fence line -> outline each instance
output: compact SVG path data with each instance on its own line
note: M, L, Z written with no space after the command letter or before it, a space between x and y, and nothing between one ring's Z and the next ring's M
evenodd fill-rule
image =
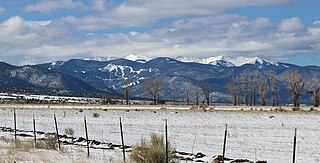
M124 140L123 135L134 135L138 136L145 135L145 133L141 133L139 132L151 131L147 129L144 129L132 131L128 130L123 132L122 129L122 124L121 127L121 131L109 131L104 129L100 130L92 129L90 129L90 125L94 125L94 123L88 123L89 128L85 127L85 132L81 131L77 131L78 134L81 135L86 133L86 137L88 141L88 132L90 133L94 132L97 133L101 133L102 130L102 138L102 139L106 138L108 138L103 135L106 134L120 134L121 132L122 141ZM226 150L239 150L239 149L251 151L261 151L280 152L285 153L293 151L290 149L280 149L258 148L254 148L242 147L232 146L232 142L230 142L231 144L230 146L228 141L228 149ZM55 126L48 123L36 121L35 117L38 117L35 115L32 119L30 116L30 121L25 121L23 118L23 123L24 127L26 125L30 127L33 123L34 132L35 133L36 129L36 125L37 125L37 129L41 129L47 128L55 130ZM169 135L169 139L174 140L176 140L188 142L192 142L194 140L186 138L180 137L179 138L177 133ZM14 123L15 131L14 129L15 135L15 140L16 138L16 132L18 128L17 127L22 124L17 123L17 117L28 117L26 116L21 116L14 111ZM293 154L293 162L295 162L296 152L296 146L297 136L295 131L295 133L294 142L287 142L288 144L286 145L294 145ZM216 146L216 144L207 143L199 141L196 144L205 145L212 147ZM60 121L59 124L69 125L73 126L77 126L80 124L77 124L69 122L64 122ZM5 121L5 125L10 124L6 121L12 122L12 121L6 118ZM259 128L257 129L262 130L265 128L252 127L252 129ZM160 128L155 131L158 133L162 133ZM272 138L282 137L280 136L275 135L270 138ZM103 127L108 126L108 124L105 124L101 123ZM231 130L237 127L230 127L227 129ZM36 136L34 133L34 139L36 145ZM299 151L299 153L308 153L304 151L303 151ZM56 128L56 134L59 131L57 127ZM106 129L116 129L112 127L108 128ZM221 124L220 127L216 127L221 129L222 128ZM227 138L227 134L225 134L225 138ZM84 122L86 125L86 118ZM241 130L245 130L242 127ZM89 155L89 149L88 151L88 157ZM112 124L111 126L116 126ZM89 147L89 144L86 145ZM124 142L122 145L124 146ZM246 128L250 129L249 127ZM215 125L218 126L220 125ZM123 149L124 152L124 148Z

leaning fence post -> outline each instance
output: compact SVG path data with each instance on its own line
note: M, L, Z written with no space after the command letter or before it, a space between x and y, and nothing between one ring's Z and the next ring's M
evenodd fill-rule
M122 145L123 159L125 162L125 149L124 140L123 133L122 124L121 117L119 117L120 123L120 127L121 139Z
M90 154L89 147L89 142L87 128L86 118L84 115L84 121L85 129L87 144L87 155L89 158Z
M16 128L16 111L14 108L14 131L15 141L15 143L17 139Z
M297 132L297 128L295 128L294 140L293 149L293 163L295 163L295 159L296 149L296 138Z
M34 141L34 145L36 149L36 131L35 118L34 113L33 116L33 127Z
M57 138L58 144L59 151L60 149L60 144L59 135L57 123L55 113L54 115L54 119L56 131Z
M165 135L166 139L165 137L166 141L165 143L166 151L166 163L170 162L169 161L168 148L168 139L167 124L167 119L165 119Z
M222 159L222 163L224 163L225 155L226 144L227 134L227 125L226 123L225 133L224 134L224 138L223 151Z

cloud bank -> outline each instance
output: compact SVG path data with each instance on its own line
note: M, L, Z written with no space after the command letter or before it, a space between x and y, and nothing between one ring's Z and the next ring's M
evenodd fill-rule
M200 2L189 0L161 0L157 1L135 0L129 0L119 3L100 0L95 0L89 3L84 1L66 0L42 0L37 3L25 5L24 10L28 12L47 14L58 11L65 10L65 14L59 18L39 21L25 19L21 16L12 16L0 23L0 43L4 46L0 47L0 58L16 56L22 60L17 64L34 63L56 60L64 60L72 58L80 58L90 56L122 56L133 53L154 57L159 56L195 56L204 57L222 54L231 55L258 56L276 60L283 59L299 54L317 55L320 50L320 21L315 20L312 24L302 24L301 18L297 17L284 18L278 22L273 22L270 18L262 17L251 19L241 15L225 12L234 8L250 6L264 6L285 5L293 2L289 0L273 0L267 1L245 0L240 1L222 0L204 0ZM68 14L70 10L84 13L86 14Z

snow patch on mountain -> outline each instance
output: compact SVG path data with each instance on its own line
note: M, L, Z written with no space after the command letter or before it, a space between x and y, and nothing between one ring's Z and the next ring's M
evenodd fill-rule
M95 57L83 58L83 60L101 61L109 61L113 60L120 59L120 58L128 60L142 63L146 63L148 61L152 59L152 58L147 57L145 56L133 54L128 54L130 55L127 55L123 57L112 57L114 56L109 57L97 56Z
M130 54L122 58L129 60L138 62L143 63L147 62L148 61L152 59L150 58L145 56L133 54Z
M143 69L137 70L137 71L133 69L133 68L129 66L125 66L113 64L109 64L103 68L99 68L100 71L106 72L106 71L110 72L114 72L115 75L118 76L124 77L126 74L126 73L128 74L132 73L139 74L143 71L147 71Z
M117 59L120 59L117 57L109 57L98 56L94 57L85 58L82 60L100 61L109 61Z
M176 57L175 59L182 62L194 62L203 64L207 64L219 66L230 67L239 67L246 64L261 64L274 65L278 66L278 63L270 61L256 57L251 57L233 56L227 56L219 55L219 56L204 58L186 57Z

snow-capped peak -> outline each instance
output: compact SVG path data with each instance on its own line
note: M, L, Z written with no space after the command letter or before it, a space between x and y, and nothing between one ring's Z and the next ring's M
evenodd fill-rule
M151 59L145 56L133 54L130 54L122 58L129 60L139 62L144 63L150 60Z
M152 58L149 58L145 56L133 54L129 54L129 55L122 57L112 57L114 56L108 57L100 56L85 58L82 60L86 60L101 61L109 61L122 58L123 59L124 59L137 62L144 63L150 60Z
M202 58L182 57L177 57L176 59L183 62L194 62L204 64L208 64L220 66L231 67L238 67L247 64L264 64L262 63L268 64L277 65L277 63L259 58L257 57L251 57L233 56L226 56L220 55L218 56L210 57L206 58Z
M119 59L118 57L109 57L98 56L94 57L85 58L82 60L86 60L99 61L108 61L112 60Z

